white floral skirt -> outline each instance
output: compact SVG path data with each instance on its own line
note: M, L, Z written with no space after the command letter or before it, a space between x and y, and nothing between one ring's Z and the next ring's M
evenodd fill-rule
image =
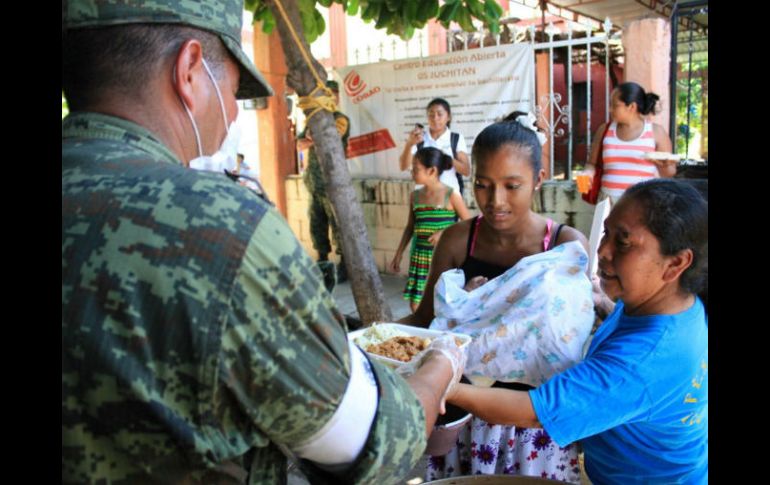
M580 475L577 444L573 443L562 448L551 439L543 428L519 428L512 426L492 425L474 416L460 431L456 445L445 456L430 456L426 476L427 481L450 477L480 474L504 474L533 476L574 483L580 483Z

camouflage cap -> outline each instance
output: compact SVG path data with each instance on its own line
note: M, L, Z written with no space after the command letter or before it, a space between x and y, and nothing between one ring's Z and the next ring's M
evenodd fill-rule
M240 71L240 85L236 98L243 99L270 96L273 92L270 86L241 48L241 33L243 9L243 0L62 0L62 32L72 29L142 23L177 24L191 26L217 34L239 65Z

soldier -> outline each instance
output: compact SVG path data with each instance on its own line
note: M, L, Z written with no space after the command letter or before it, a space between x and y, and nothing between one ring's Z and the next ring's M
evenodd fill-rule
M389 483L408 473L420 456L449 385L459 379L463 356L449 339L436 339L419 369L406 380L373 360L347 341L345 322L321 284L321 274L292 234L284 219L254 192L220 174L187 168L193 159L211 157L222 147L237 113L236 99L272 95L271 89L240 48L243 0L63 1L62 82L72 113L62 121L62 478L64 482L187 483L284 483L288 458L297 461L307 474L337 482Z
M312 135L306 130L298 136L298 150L309 149L307 169L304 174L304 182L310 195L310 201L308 212L312 243L318 254L318 264L324 276L324 283L331 292L336 282L343 282L347 279L347 275L342 250L340 231L334 214L333 207L326 191L322 171L313 146ZM349 118L337 110L334 114L337 129L342 141L343 147L346 151L350 130ZM328 254L332 251L328 233L331 228L336 247L336 252L341 258L335 275L334 264L328 261ZM337 105L339 102L339 89L336 81L330 80L325 85L334 92Z

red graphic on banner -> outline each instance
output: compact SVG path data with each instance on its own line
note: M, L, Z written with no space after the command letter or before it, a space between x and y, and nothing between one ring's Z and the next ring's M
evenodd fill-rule
M343 84L346 92L350 97L354 97L361 93L366 87L366 84L354 70L348 73L343 80Z
M393 148L396 146L387 128L349 138L346 158L352 158L358 156L365 155Z

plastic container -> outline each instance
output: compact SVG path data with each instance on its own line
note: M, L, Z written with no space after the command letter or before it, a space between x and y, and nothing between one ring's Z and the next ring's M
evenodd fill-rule
M446 413L443 415L439 415L433 430L428 440L425 453L429 455L436 456L444 455L450 451L455 444L458 435L462 427L471 420L472 415L463 409L446 403Z
M390 327L403 332L411 336L415 336L425 338L435 338L444 334L449 333L462 342L459 348L464 348L471 342L472 338L468 335L435 330L394 323L376 323L376 325ZM370 357L393 368L396 368L406 363L394 359L367 352ZM368 328L364 328L348 333L348 338L355 343L355 339L363 334Z
M591 176L584 174L577 174L576 177L576 183L578 190L580 194L586 193L590 190L591 180Z

